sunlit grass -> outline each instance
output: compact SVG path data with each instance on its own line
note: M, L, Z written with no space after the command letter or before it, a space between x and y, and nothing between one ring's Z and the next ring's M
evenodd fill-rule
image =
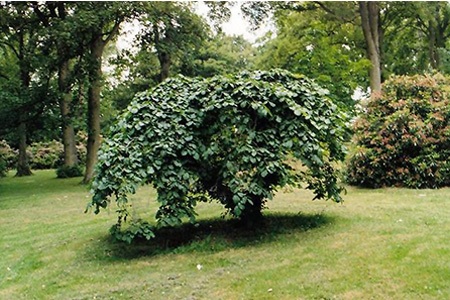
M81 178L56 180L54 171L37 171L34 176L25 178L6 177L0 180L0 250L0 299L450 299L450 189L430 190L385 189L373 190L349 188L343 205L321 201L311 202L312 194L299 190L287 193L279 193L265 212L266 220L264 224L252 231L243 231L231 220L221 218L222 210L217 204L203 204L199 206L199 223L163 232L151 243L140 242L128 245L111 242L108 232L116 217L113 207L97 216L83 213L89 198L87 188L79 184ZM154 200L155 192L149 188L142 188L134 198L134 213L141 217L152 218L157 206Z

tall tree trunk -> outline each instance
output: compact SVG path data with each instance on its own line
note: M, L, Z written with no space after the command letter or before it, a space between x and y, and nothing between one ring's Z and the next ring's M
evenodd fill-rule
M75 134L74 127L72 121L71 109L72 95L70 90L70 86L68 81L69 73L69 61L65 60L59 67L58 78L58 83L59 91L61 96L60 101L60 109L62 120L63 145L64 147L64 166L72 167L78 164L77 151L76 147Z
M93 179L95 165L97 161L97 156L100 145L100 95L102 83L102 71L101 66L102 60L102 56L105 44L100 35L91 45L90 54L93 61L95 61L95 66L90 73L90 79L89 77L90 85L88 91L88 110L87 114L88 132L87 148L86 167L83 183L88 183Z
M169 77L170 68L171 64L171 58L170 54L166 52L163 52L159 54L158 57L160 64L160 82L162 82Z
M435 28L432 23L432 21L429 21L428 30L428 46L430 63L431 67L435 70L438 69L439 63L436 41L436 32Z
M380 13L378 2L359 2L359 8L361 19L362 27L366 43L366 49L367 55L371 62L371 67L369 72L370 80L370 86L372 93L381 92L381 65L380 36L379 32L380 28L379 19L379 11Z
M18 129L19 145L19 154L18 159L16 176L27 176L32 175L31 169L28 161L27 152L26 154L27 146L27 127L26 122L21 119ZM24 63L24 56L20 54L19 58L20 64L20 75L22 86L24 90L28 91L30 86L31 78L29 71L29 66ZM23 37L21 37L21 44L20 49L23 49ZM27 97L29 96L26 92L22 97ZM23 112L21 113L27 115L27 112Z
M20 177L21 176L27 176L32 175L32 174L28 161L28 157L26 152L27 146L26 124L25 122L21 122L19 125L18 129L19 141L19 152L18 159L16 176Z

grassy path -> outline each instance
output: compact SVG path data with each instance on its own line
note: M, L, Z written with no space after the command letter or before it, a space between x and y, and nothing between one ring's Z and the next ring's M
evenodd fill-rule
M97 216L83 213L90 196L85 186L78 185L82 178L57 180L54 171L37 171L34 176L25 178L0 178L0 299L261 299L450 299L450 189L430 190L385 189L371 190L349 188L344 205L327 202L312 202L309 192L297 190L287 193L281 193L270 203L265 226L252 232L242 232L231 222L220 219L221 208L214 204L201 204L198 209L200 221L196 232L187 227L174 231L152 243L139 243L129 246L114 243L109 239L108 230L115 221L114 208ZM143 187L134 198L135 213L144 217L151 217L156 208L153 190Z

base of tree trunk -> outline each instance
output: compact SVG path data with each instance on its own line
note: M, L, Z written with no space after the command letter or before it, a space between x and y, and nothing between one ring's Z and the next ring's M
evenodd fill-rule
M16 172L15 177L20 177L33 175L33 173L32 173L30 168L28 167L18 167Z
M242 213L240 217L240 222L243 227L248 228L254 228L258 226L262 223L263 219L262 210L262 199L258 198L254 198L252 199L253 205L249 204L246 205L245 209Z

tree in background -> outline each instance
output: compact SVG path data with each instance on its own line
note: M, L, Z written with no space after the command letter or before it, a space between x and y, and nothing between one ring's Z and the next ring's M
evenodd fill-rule
M349 110L353 109L354 103L351 97L357 87L367 85L367 73L370 63L364 57L364 51L361 46L363 39L362 35L357 26L348 20L344 22L342 17L337 18L335 14L331 14L319 7L288 7L277 10L275 15L277 31L276 37L268 41L260 47L256 59L256 67L266 69L280 67L288 70L306 75L329 89L333 100ZM345 6L340 6L341 15L350 9Z
M71 175L76 176L81 175L81 170L78 165L79 161L77 153L75 133L75 118L76 103L74 100L74 87L76 83L80 81L80 74L76 74L76 58L80 59L84 51L82 36L77 34L77 29L78 23L73 14L77 5L63 2L31 2L34 12L37 16L44 31L42 37L44 50L48 57L46 67L53 72L57 74L57 88L59 96L59 105L61 120L62 139L64 150L63 165L59 167L68 170L72 170Z
M2 32L0 35L0 43L3 47L3 55L12 59L3 62L9 66L5 69L8 73L2 76L3 85L2 96L5 108L2 111L8 128L17 128L15 136L19 151L16 176L26 176L32 174L30 168L26 151L27 147L28 125L43 110L45 97L41 98L41 89L43 85L48 87L48 73L45 78L39 77L33 81L32 78L39 66L40 59L42 59L37 50L39 42L39 31L38 20L27 3L10 2L0 3L0 25Z
M126 108L136 93L145 91L159 83L161 79L163 70L162 65L166 69L165 74L172 75L180 74L193 77L197 76L210 77L215 75L254 69L255 48L248 41L238 36L228 36L222 33L213 34L205 21L187 9L191 9L189 5L176 3L152 3L145 7L149 10L155 10L150 15L145 14L141 23L148 24L139 34L134 46L134 50L126 50L116 54L110 61L115 68L114 76L117 84L110 87L106 95L113 108L120 110ZM151 24L156 23L163 29L169 31L168 35L159 29L164 38L154 39L154 31ZM171 60L161 63L161 58L165 57Z
M158 78L158 83L163 81L170 76L170 69L174 59L180 58L185 54L193 51L202 44L207 35L207 30L205 22L197 15L193 13L189 3L179 2L147 2L145 9L146 13L142 15L140 22L143 26L140 35L140 48L149 51L155 50L160 66L160 70Z
M389 63L386 67L387 74L397 74L401 75L406 74L412 75L427 71L436 70L441 72L445 71L445 63L449 56L446 50L450 33L450 5L446 2L393 2L387 4L389 8L390 24L386 28L383 51L385 58Z
M83 59L84 59L88 81L87 98L87 120L88 136L87 145L86 168L83 183L89 183L94 175L94 169L97 159L97 153L100 146L100 135L101 131L100 122L100 95L103 83L102 70L102 59L103 53L107 44L117 37L121 25L124 21L133 16L134 10L133 3L109 2L93 3L95 2L79 2L75 14L79 23L81 35L86 43L86 50Z
M328 28L327 32L329 40L327 47L334 55L326 55L320 59L324 66L335 63L331 57L336 57L332 45L344 44L349 46L351 50L356 52L365 51L367 59L370 60L368 81L372 91L379 91L382 83L391 73L400 74L422 73L431 70L439 70L444 68L448 55L445 49L449 35L450 5L446 2L351 2L329 2L315 1L307 2L274 3L269 6L262 4L260 6L273 11L281 37L268 42L267 47L277 48L268 51L271 53L278 53L291 61L285 59L283 63L291 66L297 62L292 55L282 54L285 48L289 54L293 52L295 40L300 37L304 39L309 35L314 42L310 45L322 44L323 35L318 34L318 39L314 39L314 27ZM287 12L298 12L298 20L293 19L284 27L283 20L288 14ZM303 18L311 21L312 26L296 27L296 24L301 24ZM291 31L292 42L285 38L285 42L280 42L286 34L286 28ZM300 43L299 53L304 52L305 43ZM340 41L336 43L346 30L345 41ZM258 2L251 5L258 7ZM444 61L440 58L444 54ZM363 80L360 85L365 86ZM310 66L315 67L314 63Z
M192 76L211 77L215 75L224 75L228 73L234 73L245 70L251 70L255 69L254 61L256 52L256 48L253 47L251 43L246 40L241 36L228 36L222 33L218 33L204 41L203 45L189 56L184 55L179 68L179 73L188 76Z

